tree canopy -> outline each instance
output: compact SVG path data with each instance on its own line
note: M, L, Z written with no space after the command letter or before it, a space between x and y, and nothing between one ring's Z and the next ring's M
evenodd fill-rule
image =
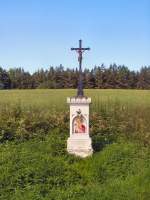
M55 88L53 89L62 88L77 88L78 82L78 78L79 74L77 69L72 69L68 68L66 69L61 65L57 67L51 66L45 70L41 68L32 74L26 71L22 68L11 68L7 71L0 67L0 89L25 89L46 88ZM134 71L130 69L124 65L120 65L112 64L108 67L105 67L103 63L102 65L98 66L88 69L84 69L83 74L83 78L84 88L109 88L120 89L118 88L127 89L150 89L150 66L145 66L141 67L140 71Z

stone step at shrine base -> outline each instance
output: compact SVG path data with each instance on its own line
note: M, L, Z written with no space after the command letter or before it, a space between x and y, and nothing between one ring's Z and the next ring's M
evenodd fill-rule
M68 153L73 154L77 156L84 157L82 158L89 156L91 156L93 154L92 143L91 138L89 137L83 137L80 136L76 137L69 137L67 141L67 149Z

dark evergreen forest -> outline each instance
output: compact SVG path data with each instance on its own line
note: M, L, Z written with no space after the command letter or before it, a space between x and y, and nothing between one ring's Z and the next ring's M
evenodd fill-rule
M32 74L26 71L22 68L10 68L8 71L0 67L0 89L24 89L47 88L55 88L53 89L62 88L77 88L78 80L78 69L66 69L61 65L57 67L50 66L47 70L42 69L38 70ZM84 88L109 88L120 89L118 88L125 89L150 89L150 66L144 66L138 71L134 71L123 65L119 65L113 64L106 68L103 64L100 66L96 66L91 69L84 69L83 74L83 78Z

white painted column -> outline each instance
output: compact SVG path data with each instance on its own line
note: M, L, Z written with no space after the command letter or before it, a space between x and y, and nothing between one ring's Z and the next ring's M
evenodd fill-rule
M89 105L91 102L91 98L83 97L70 97L72 98L67 98L67 102L70 106L70 136L67 141L67 149L68 153L78 155L76 156L85 157L91 155L92 155L93 151L92 147L92 143L91 139L89 135Z

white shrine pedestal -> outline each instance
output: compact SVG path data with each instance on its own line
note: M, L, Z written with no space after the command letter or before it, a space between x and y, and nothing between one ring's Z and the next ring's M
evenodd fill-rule
M89 98L82 96L84 97L73 97L67 98L67 102L70 106L70 136L67 141L67 149L68 153L76 155L76 156L85 157L92 155L93 151L92 146L92 141L89 135L89 105L91 102L91 98Z

